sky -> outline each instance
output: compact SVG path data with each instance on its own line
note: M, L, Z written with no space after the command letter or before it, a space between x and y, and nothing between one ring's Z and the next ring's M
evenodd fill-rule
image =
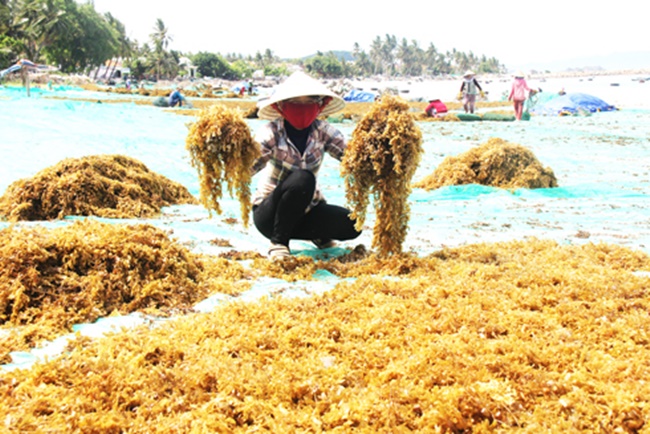
M269 49L280 58L296 58L327 51L352 51L356 42L367 54L375 37L395 36L399 40L415 41L425 50L431 43L441 52L457 50L496 58L508 67L515 68L532 64L537 66L570 59L603 56L621 52L650 51L647 36L644 31L648 26L648 14L642 10L640 0L595 1L575 0L543 0L539 1L485 0L446 1L398 0L391 1L333 0L318 2L307 0L246 1L166 0L94 0L95 9L101 13L109 12L126 26L127 35L141 44L148 41L157 19L162 19L172 39L168 48L188 53L203 51L223 54L234 53L251 56Z

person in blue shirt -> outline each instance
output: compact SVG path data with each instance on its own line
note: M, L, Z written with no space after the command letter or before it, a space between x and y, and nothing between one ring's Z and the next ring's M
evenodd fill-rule
M178 87L170 94L169 99L169 106L174 108L177 104L180 108L183 104L183 98L181 94L182 87Z

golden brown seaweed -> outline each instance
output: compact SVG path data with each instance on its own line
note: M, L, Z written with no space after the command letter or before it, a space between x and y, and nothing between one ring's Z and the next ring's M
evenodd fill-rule
M4 372L0 377L0 419L9 432L343 432L503 432L596 432L647 433L650 404L649 277L634 272L650 269L650 258L645 254L610 245L568 246L549 241L531 240L448 248L421 259L394 255L389 258L368 257L357 264L341 264L355 280L344 281L327 293L307 298L279 298L223 305L213 313L186 316L152 329L142 327L90 342L84 338L71 343L70 353L27 370ZM391 265L398 279L374 274L378 264Z
M221 186L225 183L231 198L235 189L241 208L241 215L244 226L248 225L250 211L252 207L250 186L252 178L251 167L260 154L259 145L252 138L249 127L243 119L241 111L229 108L220 104L216 104L201 111L198 120L191 125L189 133L186 139L186 147L191 157L191 164L197 169L200 182L200 200L207 209L218 214L222 212L219 202L223 194Z
M67 330L75 323L92 321L115 312L125 313L154 309L160 314L165 309L186 309L212 292L234 293L240 291L231 283L245 275L241 266L225 259L203 259L171 240L165 232L150 225L113 225L88 219L57 229L11 227L0 230L0 326L25 326L9 346L4 335L0 335L0 359L4 349L20 349Z
M478 184L510 189L521 188L549 188L558 186L554 172L549 168L543 167L533 153L528 149L520 145L511 143L499 138L491 138L486 142L458 156L449 156L437 167L433 173L412 186L429 190L451 185Z
M422 135L409 110L409 105L398 97L386 95L360 120L353 132L342 162L341 174L345 179L346 197L352 208L352 217L356 219L356 227L359 231L364 223L370 195L374 198L376 214L372 245L379 250L380 255L398 254L406 236L410 214L408 199L411 189L410 183L420 161L422 152Z
M61 219L66 216L94 216L110 218L129 218L152 217L159 214L162 207L174 204L196 204L197 201L184 186L151 171L142 163L130 157L119 155L100 155L66 159L53 166L38 172L34 177L14 182L0 199L0 215L4 215L10 221L32 221Z

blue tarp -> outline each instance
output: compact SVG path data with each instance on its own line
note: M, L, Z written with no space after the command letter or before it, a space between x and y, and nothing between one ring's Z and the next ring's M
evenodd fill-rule
M377 94L373 92L364 91L362 90L352 89L342 98L348 102L374 102L377 96Z
M16 71L20 70L23 67L20 65L12 65L12 66L4 70L0 71L0 78L1 78L10 73Z
M582 93L569 93L561 95L546 97L543 93L539 95L539 101L530 108L530 112L537 115L546 115L573 114L577 114L581 112L587 112L591 113L599 111L611 111L617 108L596 97Z
M23 68L34 69L50 69L50 67L46 65L36 64L26 59L21 59L15 63L15 64L4 70L0 70L0 78L1 78L8 74L19 70Z

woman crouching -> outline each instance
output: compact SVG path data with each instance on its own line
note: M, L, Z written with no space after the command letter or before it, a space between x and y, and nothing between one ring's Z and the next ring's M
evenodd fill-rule
M325 121L318 120L318 116L326 116L341 110L345 104L343 100L318 81L301 72L296 72L276 88L275 92L268 99L258 102L258 118L272 120L256 134L256 140L261 146L261 157L253 164L253 173L259 172L270 162L267 180L261 184L253 200L253 219L256 227L270 242L269 255L272 259L290 257L289 243L291 239L310 240L320 249L333 247L336 240L351 240L361 235L355 228L348 209L327 203L318 187L317 178L325 152L340 161L346 148L346 141L342 133Z

